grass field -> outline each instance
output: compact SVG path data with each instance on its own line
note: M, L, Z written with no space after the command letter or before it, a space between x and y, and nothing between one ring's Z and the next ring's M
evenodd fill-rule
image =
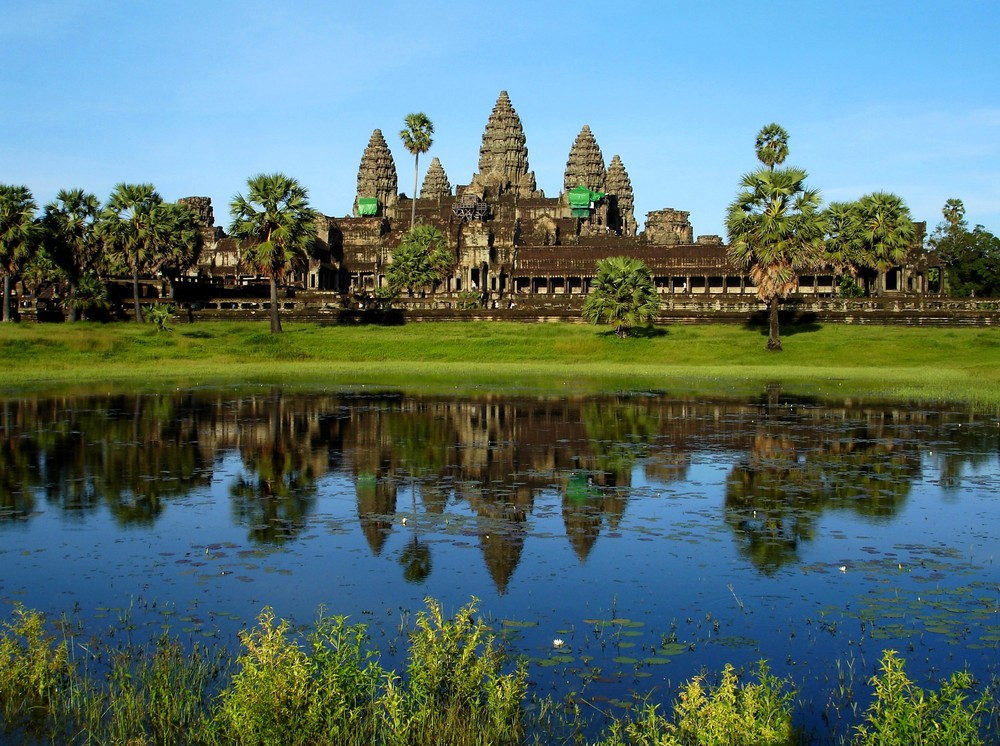
M760 329L734 325L681 325L660 327L621 341L608 328L576 324L529 324L501 322L414 323L403 326L327 326L287 323L283 335L271 335L265 323L203 322L158 333L152 325L118 324L0 324L0 393L14 394L27 389L265 384L278 383L329 388L396 387L414 391L524 391L553 394L656 390L683 395L746 395L778 382L785 393L838 399L855 398L963 402L979 408L1000 408L1000 328L915 328L835 324L783 329L783 353L765 351L766 336Z

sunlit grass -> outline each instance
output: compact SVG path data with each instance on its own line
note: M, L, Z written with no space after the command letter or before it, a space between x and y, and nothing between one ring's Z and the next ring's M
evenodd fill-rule
M1000 406L1000 328L920 328L836 325L785 328L783 353L767 353L761 330L737 325L674 325L621 341L607 328L578 324L530 324L507 322L427 323L390 327L287 324L284 334L273 335L260 323L209 322L177 325L171 333L157 333L152 325L116 324L7 325L0 326L1 385L7 388L66 384L177 385L212 385L239 382L320 384L327 387L393 386L414 390L526 389L552 394L626 390L664 390L681 394L740 394L780 382L786 392L825 397L863 397L964 402L985 407Z

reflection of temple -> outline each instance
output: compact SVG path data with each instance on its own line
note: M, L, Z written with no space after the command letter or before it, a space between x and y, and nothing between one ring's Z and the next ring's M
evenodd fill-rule
M405 303L445 307L472 302L499 309L534 303L574 306L590 290L598 260L610 256L630 256L643 260L650 268L662 296L741 296L754 303L756 287L727 260L726 247L719 236L695 236L686 211L667 208L647 213L642 233L637 232L632 184L622 159L615 154L607 164L593 132L585 124L569 148L560 195L548 198L537 187L520 118L503 90L485 124L477 170L468 184L453 187L439 158L432 158L415 205L417 222L437 226L447 238L456 263L450 276L424 300L406 299ZM409 225L414 196L399 194L396 164L381 130L375 129L361 157L352 215L341 218L325 217L317 227L322 253L291 280L305 291L333 291L361 304L385 283L385 270ZM197 275L234 286L254 280L239 273L239 244L215 229L212 205L207 198L187 198L203 221L206 244ZM926 255L915 249L907 264L888 270L883 286L890 293L923 293L939 291ZM836 295L836 279L831 269L820 268L799 278L799 293L811 297Z
M121 522L154 522L173 496L212 482L214 470L231 470L233 457L241 462L240 484L231 491L232 509L254 542L293 541L323 496L322 479L335 472L349 477L354 487L360 528L373 554L383 553L390 534L403 531L406 577L417 579L432 571L429 554L413 524L402 530L401 518L413 511L425 516L444 514L454 502L470 509L484 560L499 592L507 590L523 554L537 498L558 496L568 544L583 563L604 531L615 531L627 512L632 481L640 472L660 483L684 479L692 454L706 451L733 454L733 467L726 481L722 515L749 559L766 573L797 557L798 547L813 536L818 516L825 510L846 510L878 520L896 513L922 469L922 443L931 442L948 481L958 480L972 453L996 453L1000 437L993 422L977 428L967 415L954 422L948 414L904 407L827 407L784 401L777 395L758 403L688 402L648 396L583 399L485 398L452 400L423 397L295 394L276 390L234 397L218 390L175 395L8 401L0 412L0 520L32 520L40 496L63 512L80 515L106 504Z

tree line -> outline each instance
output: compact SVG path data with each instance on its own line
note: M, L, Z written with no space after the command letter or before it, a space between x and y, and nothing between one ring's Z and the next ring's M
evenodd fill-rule
M38 217L38 208L27 186L0 184L0 275L3 279L3 321L12 320L11 293L15 279L36 291L47 284L62 288L63 306L72 320L109 309L108 278L131 277L135 320L144 321L139 295L139 276L178 277L197 263L202 245L202 230L188 205L165 202L153 185L120 183L104 204L83 189L62 190ZM777 303L796 288L799 274L826 266L839 278L839 292L845 296L882 293L881 279L887 270L903 262L918 237L906 203L896 194L875 191L852 202L833 202L823 209L819 191L806 186L807 171L783 164L789 152L787 131L773 122L759 131L754 148L761 167L744 175L726 216L730 261L747 273L769 310L769 349L781 350ZM303 268L315 249L318 212L309 206L307 190L294 179L279 173L250 176L247 195L237 194L230 203L230 235L242 240L240 265L270 279L271 332L281 332L277 287L288 273ZM1000 297L1000 240L980 224L969 230L961 200L949 199L943 209L943 220L926 242L944 264L945 276L937 278L952 296ZM655 318L659 306L651 272L642 262L612 256L600 263L583 311L587 320L612 322L619 336L627 336L630 328ZM378 294L381 302L390 302L403 292L437 285L455 265L445 237L436 227L416 224L413 202L410 227L387 270L387 286ZM400 138L415 158L415 191L419 155L430 148L434 126L424 113L407 115Z
M197 263L202 246L202 231L194 212L184 203L166 203L152 184L119 183L103 205L96 196L81 189L61 190L38 216L38 207L27 186L0 184L0 275L3 279L3 321L12 321L11 296L14 279L37 291L48 284L63 289L65 308L71 320L110 309L107 280L118 277L131 277L135 321L144 321L139 292L139 277L159 274L168 279L179 277ZM315 247L317 211L309 207L307 190L295 180L277 172L249 177L247 195L238 194L232 199L230 234L243 241L240 260L244 268L268 276L271 286L271 329L280 333L276 287L286 273L303 266Z
M917 231L904 200L895 194L880 191L867 194L851 202L831 202L824 210L819 190L806 186L807 171L783 164L789 152L787 131L775 122L760 129L754 146L761 167L742 176L738 194L727 210L728 258L748 274L760 299L768 304L769 332L767 348L781 350L778 316L778 302L796 289L799 275L828 267L838 278L841 296L881 295L886 271L903 263L918 241ZM944 263L945 277L938 279L952 296L1000 297L1000 240L980 225L969 232L961 200L949 199L943 210L944 219L926 243ZM627 336L630 327L654 319L659 309L651 273L641 261L613 256L598 263L597 276L584 307L584 316L595 323L603 319L616 326L618 336Z

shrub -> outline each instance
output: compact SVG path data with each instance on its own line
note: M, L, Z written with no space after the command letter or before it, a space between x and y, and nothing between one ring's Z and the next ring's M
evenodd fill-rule
M756 673L756 681L740 685L737 674L731 665L727 664L717 685L707 687L704 676L697 676L686 684L674 706L672 720L661 716L654 705L645 705L640 711L639 717L630 721L616 720L610 729L608 738L598 746L784 746L798 743L798 735L792 725L790 703L795 693L788 688L786 681L771 675L766 664L761 660Z
M173 306L169 305L154 305L148 309L147 317L155 324L157 332L167 332L171 331L170 322L175 310Z
M977 699L967 703L967 693L973 689L972 677L966 672L955 672L947 681L943 682L939 691L925 692L906 676L903 660L892 650L886 650L880 662L880 673L873 677L871 682L875 690L875 699L867 710L865 722L856 727L855 746L957 746L976 745L984 743L980 735L981 722L988 712L989 698L986 691Z
M37 611L27 610L19 604L13 610L13 620L4 622L0 639L0 711L5 729L21 727L33 732L50 718L60 691L65 685L70 673L66 641L55 644L54 638L45 632L43 615Z

